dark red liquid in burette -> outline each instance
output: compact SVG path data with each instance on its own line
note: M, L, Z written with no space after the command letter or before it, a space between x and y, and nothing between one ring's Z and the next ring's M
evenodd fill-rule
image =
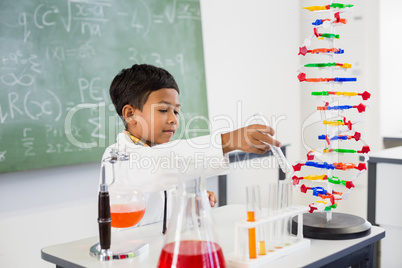
M178 249L175 253L175 247L176 241L165 245L160 256L157 268L171 268L175 262L177 268L191 267L192 268L209 268L226 267L225 261L221 247L216 243L207 241L185 240L185 241L176 242L180 244Z

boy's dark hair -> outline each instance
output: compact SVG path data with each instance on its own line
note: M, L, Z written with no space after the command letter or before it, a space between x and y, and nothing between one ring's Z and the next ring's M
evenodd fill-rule
M145 64L136 64L129 68L121 70L112 81L109 92L112 101L118 114L123 121L124 125L127 125L122 115L122 108L128 104L141 111L149 96L152 92L164 88L173 88L179 93L179 88L173 76L169 72L164 69Z

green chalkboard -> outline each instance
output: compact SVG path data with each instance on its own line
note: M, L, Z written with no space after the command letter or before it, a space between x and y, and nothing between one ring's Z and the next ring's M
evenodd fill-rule
M88 162L99 161L106 147L115 142L116 133L122 131L122 125L117 117L108 92L111 81L120 70L138 63L146 63L165 68L174 75L181 90L180 100L183 107L180 126L175 138L186 138L203 135L209 131L206 119L208 115L201 24L200 4L198 0L86 0L1 0L0 8L0 173Z

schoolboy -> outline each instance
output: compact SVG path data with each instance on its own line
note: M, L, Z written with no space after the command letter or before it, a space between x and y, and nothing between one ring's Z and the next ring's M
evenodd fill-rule
M170 141L175 133L179 125L179 115L181 107L179 100L179 88L172 75L164 69L145 64L137 65L124 69L115 77L110 86L110 96L117 112L126 127L123 133L118 134L117 143L107 148L103 158L108 156L112 148L125 153L129 153L134 160L129 167L119 168L124 170L128 168L132 171L130 178L134 177L138 185L148 193L146 211L141 225L163 220L163 205L164 199L162 190L168 189L177 183L178 176L190 178L200 176L202 171L204 177L210 177L228 173L228 159L226 155L229 151L238 150L253 153L264 153L270 149L269 144L280 146L279 142L270 137L274 134L273 128L263 125L252 125L213 137L209 135L201 137L185 140ZM187 165L180 170L176 165L161 165L163 159L171 159L173 158L181 159ZM138 164L144 159L157 164L153 167L143 168ZM211 206L215 205L217 201L216 194L208 192Z

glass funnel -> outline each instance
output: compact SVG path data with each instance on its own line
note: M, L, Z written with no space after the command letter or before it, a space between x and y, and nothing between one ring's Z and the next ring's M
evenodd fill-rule
M184 267L200 268L213 267L226 267L222 250L217 240L217 236L214 233L212 219L210 213L211 208L208 199L207 191L202 186L203 179L198 178L181 184L175 196L174 205L165 240L157 267L162 268L175 267L179 268Z

